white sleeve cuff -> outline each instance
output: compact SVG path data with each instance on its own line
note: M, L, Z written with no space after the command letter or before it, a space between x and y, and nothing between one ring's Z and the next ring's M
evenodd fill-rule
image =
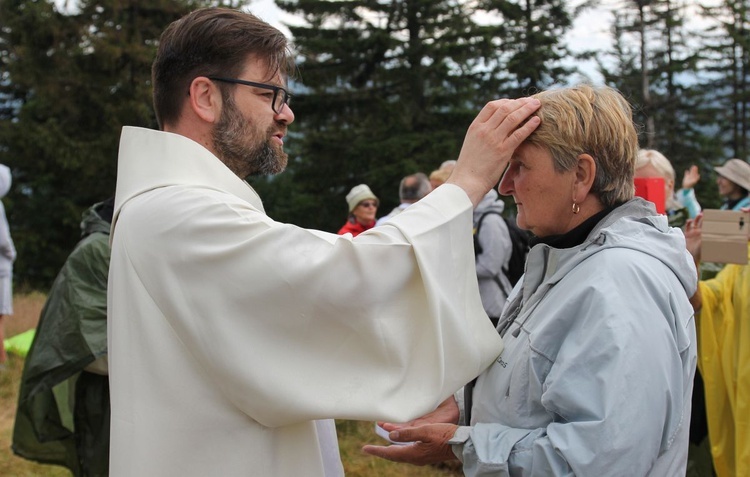
M471 427L467 426L459 426L455 432L452 438L446 442L451 445L452 451L459 461L463 462L463 449L465 442L470 438Z

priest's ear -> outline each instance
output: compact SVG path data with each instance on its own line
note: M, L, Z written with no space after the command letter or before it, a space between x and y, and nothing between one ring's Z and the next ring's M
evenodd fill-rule
M191 114L204 121L209 123L213 123L217 122L221 115L222 101L221 89L211 80L204 76L200 76L193 79L189 87L189 97L183 114Z

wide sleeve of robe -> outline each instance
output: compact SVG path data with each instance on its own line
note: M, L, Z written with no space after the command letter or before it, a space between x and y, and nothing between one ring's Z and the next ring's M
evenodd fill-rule
M118 270L127 270L129 290L144 290L136 295L114 283L115 296L127 297L113 308L118 316L133 317L111 332L113 343L128 343L127 360L136 360L135 368L168 370L177 348L182 348L233 404L259 423L272 427L325 418L405 421L426 413L484 369L501 352L502 344L480 304L472 246L471 203L460 188L447 184L384 225L367 231L354 238L315 231L273 221L248 203L222 191L186 186L162 187L136 197L123 206L114 233L113 251L118 251Z

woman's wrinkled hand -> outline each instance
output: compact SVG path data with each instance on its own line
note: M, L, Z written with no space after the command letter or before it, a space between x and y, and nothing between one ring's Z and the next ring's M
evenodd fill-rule
M439 423L446 423L457 424L459 417L459 408L453 396L449 396L433 411L411 421L404 423L398 423L378 422L379 426L388 431L411 427L418 427L426 424Z
M412 444L383 446L367 445L361 449L365 453L392 461L417 465L424 465L457 459L447 441L453 437L458 426L454 424L439 423L441 424L427 424L422 426L401 428L390 432L388 437L395 442L412 442Z

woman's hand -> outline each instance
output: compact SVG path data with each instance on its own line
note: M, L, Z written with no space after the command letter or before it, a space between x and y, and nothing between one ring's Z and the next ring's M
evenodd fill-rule
M378 425L387 431L392 431L404 428L412 427L416 427L428 424L437 423L444 423L457 424L459 417L459 408L453 396L450 396L445 400L433 411L411 421L404 423L396 423L378 422Z
M447 442L453 435L458 427L459 409L454 397L450 396L445 400L433 411L423 416L406 423L393 423L377 422L381 427L389 432L389 439L396 442L415 442L409 445L376 446L372 445L363 446L363 452L392 461L410 463L416 465L422 465L450 460L456 458Z
M393 442L413 442L412 444L383 446L367 445L363 447L362 452L396 462L409 463L415 465L424 465L457 459L447 441L452 438L458 426L454 424L441 424L428 424L418 427L406 427L390 432L389 437Z

